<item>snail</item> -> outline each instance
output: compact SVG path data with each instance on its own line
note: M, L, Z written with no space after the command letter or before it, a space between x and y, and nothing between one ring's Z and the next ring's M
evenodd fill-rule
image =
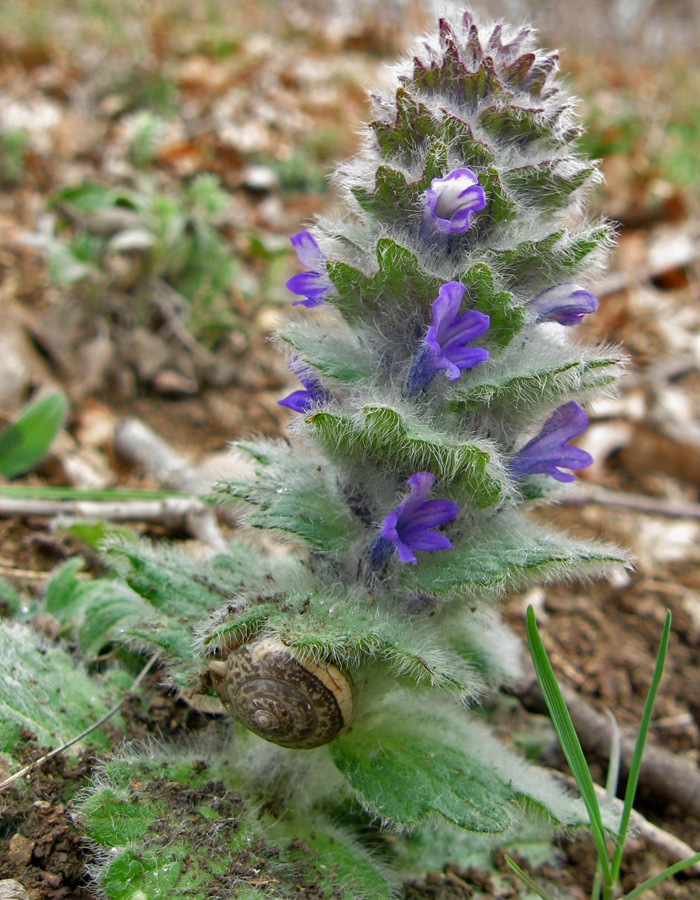
M210 660L209 670L214 688L229 713L238 721L264 739L284 747L304 749L316 747L334 740L350 724L354 711L355 696L352 681L333 664L300 659L293 648L285 646L278 637L268 636L232 650L225 660Z

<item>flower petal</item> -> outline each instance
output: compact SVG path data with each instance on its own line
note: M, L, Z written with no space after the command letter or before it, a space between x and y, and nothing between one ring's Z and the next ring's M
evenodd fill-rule
M300 413L304 413L312 406L314 401L309 391L305 390L297 390L277 402L278 404L289 408Z
M317 272L306 272L297 274L288 279L285 285L292 293L305 296L309 299L314 299L324 294L328 290L327 286L322 283L322 276Z
M324 260L324 256L321 251L316 241L308 230L303 230L291 236L290 240L296 252L299 262L308 268L313 270L318 268L318 264Z
M572 282L563 282L543 291L530 301L530 308L534 310L537 322L546 322L553 321L563 325L571 326L579 323L583 317L596 311L599 307L599 300L597 296L585 290Z

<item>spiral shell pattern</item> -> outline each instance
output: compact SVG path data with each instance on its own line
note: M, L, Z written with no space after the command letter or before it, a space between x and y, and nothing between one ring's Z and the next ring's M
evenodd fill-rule
M304 749L316 747L334 740L348 725L354 712L354 689L348 677L332 664L299 660L292 648L287 647L276 637L267 637L252 643L241 646L229 653L227 659L210 662L209 669L214 687L227 710L236 720L264 739L284 747Z

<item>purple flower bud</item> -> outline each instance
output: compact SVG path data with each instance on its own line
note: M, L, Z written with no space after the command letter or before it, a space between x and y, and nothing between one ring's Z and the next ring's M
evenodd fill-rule
M312 370L298 363L298 359L296 356L291 362L290 367L304 386L304 390L297 390L277 402L281 405L300 413L305 413L318 404L327 402L331 399L331 395L323 386L318 378Z
M305 299L293 301L293 305L302 305L308 307L314 307L323 303L323 296L331 291L332 287L329 282L325 270L325 262L326 258L319 248L317 243L309 231L304 230L291 236L290 240L296 252L299 262L310 270L293 276L286 281L286 286L291 292L305 297Z
M527 443L516 455L509 465L511 470L517 477L532 474L547 474L561 482L572 482L575 476L569 472L561 471L559 467L577 470L590 466L595 461L589 453L577 447L568 445L567 441L583 432L588 424L588 417L574 400L558 408L547 421L538 435Z
M478 183L478 179L474 172L468 168L458 168L443 178L433 178L427 191L423 215L424 224L431 226L444 234L459 233L466 231L469 226L469 220L472 213L486 207L486 199L484 190Z
M408 375L405 393L409 396L428 385L438 371L445 368L448 379L455 380L460 376L462 370L470 368L487 359L489 354L485 348L467 346L467 344L487 331L490 321L489 316L473 309L459 314L460 305L466 289L461 283L452 281L442 285L437 299L432 303L433 323L428 330L423 345L414 358Z
M384 541L396 543L400 559L404 562L417 563L413 550L432 551L452 548L452 544L444 534L429 530L457 517L458 505L452 501L441 499L427 500L427 495L436 480L435 476L428 472L421 471L416 473L409 478L407 483L412 490L393 512L386 516L380 535Z
M563 325L569 326L578 324L584 316L597 311L600 302L596 296L572 282L564 282L547 289L536 296L529 304L536 315L535 322L549 322L553 321Z

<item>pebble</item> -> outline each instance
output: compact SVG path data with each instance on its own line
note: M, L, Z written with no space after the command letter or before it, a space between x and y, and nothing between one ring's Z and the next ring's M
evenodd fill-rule
M14 879L4 879L0 881L0 900L29 900L29 896L23 885L18 881Z
M261 193L273 191L278 187L278 177L276 172L271 168L267 166L257 165L252 165L245 168L241 174L241 181L242 185L252 191Z
M10 860L13 865L22 866L28 865L31 859L34 847L34 842L20 834L16 832L9 841L8 855Z

